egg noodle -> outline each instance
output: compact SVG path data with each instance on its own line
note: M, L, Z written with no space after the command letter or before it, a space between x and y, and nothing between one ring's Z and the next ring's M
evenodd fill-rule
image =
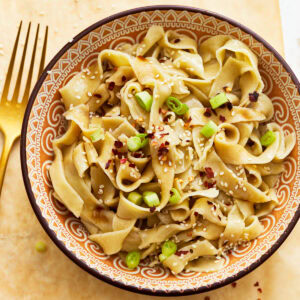
M107 49L100 52L97 63L75 75L60 91L66 111L63 115L68 122L66 133L52 142L55 156L49 171L56 198L80 219L90 233L89 238L100 245L107 255L118 254L125 260L129 268L135 268L141 260L149 266L161 264L176 273L186 270L202 272L220 269L224 264L224 254L239 246L244 246L262 233L263 227L259 218L270 213L278 203L274 187L284 169L283 162L295 146L295 134L285 135L280 126L273 121L274 108L270 99L262 91L264 86L258 68L257 58L244 43L225 35L219 35L208 38L198 46L194 39L159 26L151 26L140 45L123 44L116 50Z

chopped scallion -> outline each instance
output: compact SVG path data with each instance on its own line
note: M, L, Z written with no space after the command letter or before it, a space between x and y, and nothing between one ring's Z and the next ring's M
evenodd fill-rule
M148 207L155 207L159 205L160 203L159 197L158 197L157 193L150 191L145 191L143 194L143 199L145 203L146 203Z
M169 241L165 241L162 246L162 254L166 257L168 257L175 253L177 250L177 246L173 241L167 240Z
M266 147L270 145L276 140L276 136L275 132L271 131L267 131L261 138L260 140L261 144L261 145Z
M94 131L94 133L90 135L90 138L92 142L96 142L102 139L104 139L103 129L102 128L98 128L98 129Z
M139 264L140 260L140 252L136 251L132 251L128 253L126 257L126 263L127 267L131 269L135 269Z
M152 96L146 91L142 91L135 94L135 97L138 103L142 108L148 112L150 112L153 100Z
M140 148L141 148L145 147L148 143L148 141L147 134L145 133L142 133L135 135L141 139L141 144Z
M200 133L207 138L209 138L214 135L217 131L218 127L217 126L213 121L209 121L201 130Z
M142 144L141 139L137 136L132 136L134 137L130 137L127 141L127 146L129 150L129 151L134 152L140 149Z
M171 191L171 195L169 199L169 201L171 204L175 204L179 203L180 199L181 201L181 196L178 190L174 188L172 188Z
M212 109L215 109L219 107L225 103L229 101L228 100L225 93L221 93L217 95L209 100L209 101L211 105Z
M188 106L184 103L183 103L178 99L175 97L168 97L167 101L166 102L169 109L170 109L178 115L183 115L189 110Z
M137 205L141 205L142 203L142 195L136 192L130 192L128 196L128 200Z
M41 252L45 252L47 248L46 243L42 241L38 241L37 243L36 241L35 247L36 251Z

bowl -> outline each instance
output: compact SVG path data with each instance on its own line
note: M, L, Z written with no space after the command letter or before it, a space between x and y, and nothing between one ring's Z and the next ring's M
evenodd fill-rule
M148 6L134 9L119 13L104 19L90 26L75 37L61 49L48 65L33 89L25 115L21 139L21 156L23 177L29 199L36 215L45 230L58 247L79 266L99 279L121 288L144 294L176 296L205 292L223 286L240 278L256 268L275 252L287 237L299 219L300 173L299 153L300 149L300 84L291 69L280 55L263 39L243 25L218 14L195 8L180 6ZM144 264L133 270L129 270L118 256L109 257L103 253L100 247L88 239L87 231L80 221L53 197L53 192L48 173L48 169L53 159L52 139L63 133L66 125L63 117L64 107L60 99L59 88L63 86L79 71L96 61L98 51L108 48L115 48L124 42L135 43L142 40L148 28L153 24L160 25L167 29L171 29L189 35L200 43L212 35L225 34L240 40L249 46L259 59L259 69L265 85L264 92L272 99L275 109L275 119L283 128L284 132L295 132L297 140L295 148L285 162L286 171L282 175L277 188L277 193L280 203L271 214L261 219L264 226L264 232L247 247L241 247L227 256L224 270L208 273L183 272L175 276L168 270L160 267L152 268Z

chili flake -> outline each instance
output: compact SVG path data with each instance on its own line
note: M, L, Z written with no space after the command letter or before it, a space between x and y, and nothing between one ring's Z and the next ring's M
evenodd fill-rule
M249 93L249 100L252 102L257 102L259 95L255 90L253 93Z
M108 169L111 163L111 160L108 160L105 166L105 169Z
M120 148L123 147L123 143L120 141L116 141L115 140L114 145L116 148Z
M190 251L184 250L178 250L180 251L176 251L175 255L178 256L184 255L188 253Z
M205 171L207 178L214 178L214 173L212 169L213 168L207 167L205 167Z
M222 115L220 115L219 118L221 122L225 122L226 120L226 118Z
M120 160L120 162L121 164L125 164L127 160L127 158L124 158Z
M205 112L204 113L205 118L206 117L210 117L211 115L211 109L210 108L206 108Z
M127 80L126 76L124 75L123 74L122 79L123 82Z
M109 82L108 89L112 91L113 90L115 86L115 82Z

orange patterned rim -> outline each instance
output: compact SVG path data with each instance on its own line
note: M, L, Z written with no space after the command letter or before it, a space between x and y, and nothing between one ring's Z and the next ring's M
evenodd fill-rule
M299 219L300 171L299 153L300 149L300 85L294 74L282 57L265 41L249 29L223 16L210 12L190 7L176 6L150 6L130 10L114 15L96 23L82 32L60 50L48 65L35 86L29 101L23 124L21 139L21 157L23 177L29 199L37 217L47 233L61 250L78 265L96 277L116 286L139 293L170 296L191 294L203 292L223 286L240 278L254 269L266 260L284 241ZM65 124L62 115L64 108L60 100L58 89L80 70L95 62L99 51L106 48L113 48L125 42L135 43L141 40L149 27L154 24L186 34L200 42L210 36L220 34L228 34L246 43L259 58L259 67L265 86L264 92L272 99L275 109L275 119L283 128L285 132L295 132L297 140L296 146L285 163L286 169L279 182L277 192L280 203L271 214L263 218L264 232L246 248L240 248L226 257L226 265L223 270L210 273L183 272L175 276L161 267L152 268L142 265L135 270L129 270L117 256L107 257L98 245L88 239L86 229L65 207L53 198L53 192L47 169L53 158L52 140L63 132Z

